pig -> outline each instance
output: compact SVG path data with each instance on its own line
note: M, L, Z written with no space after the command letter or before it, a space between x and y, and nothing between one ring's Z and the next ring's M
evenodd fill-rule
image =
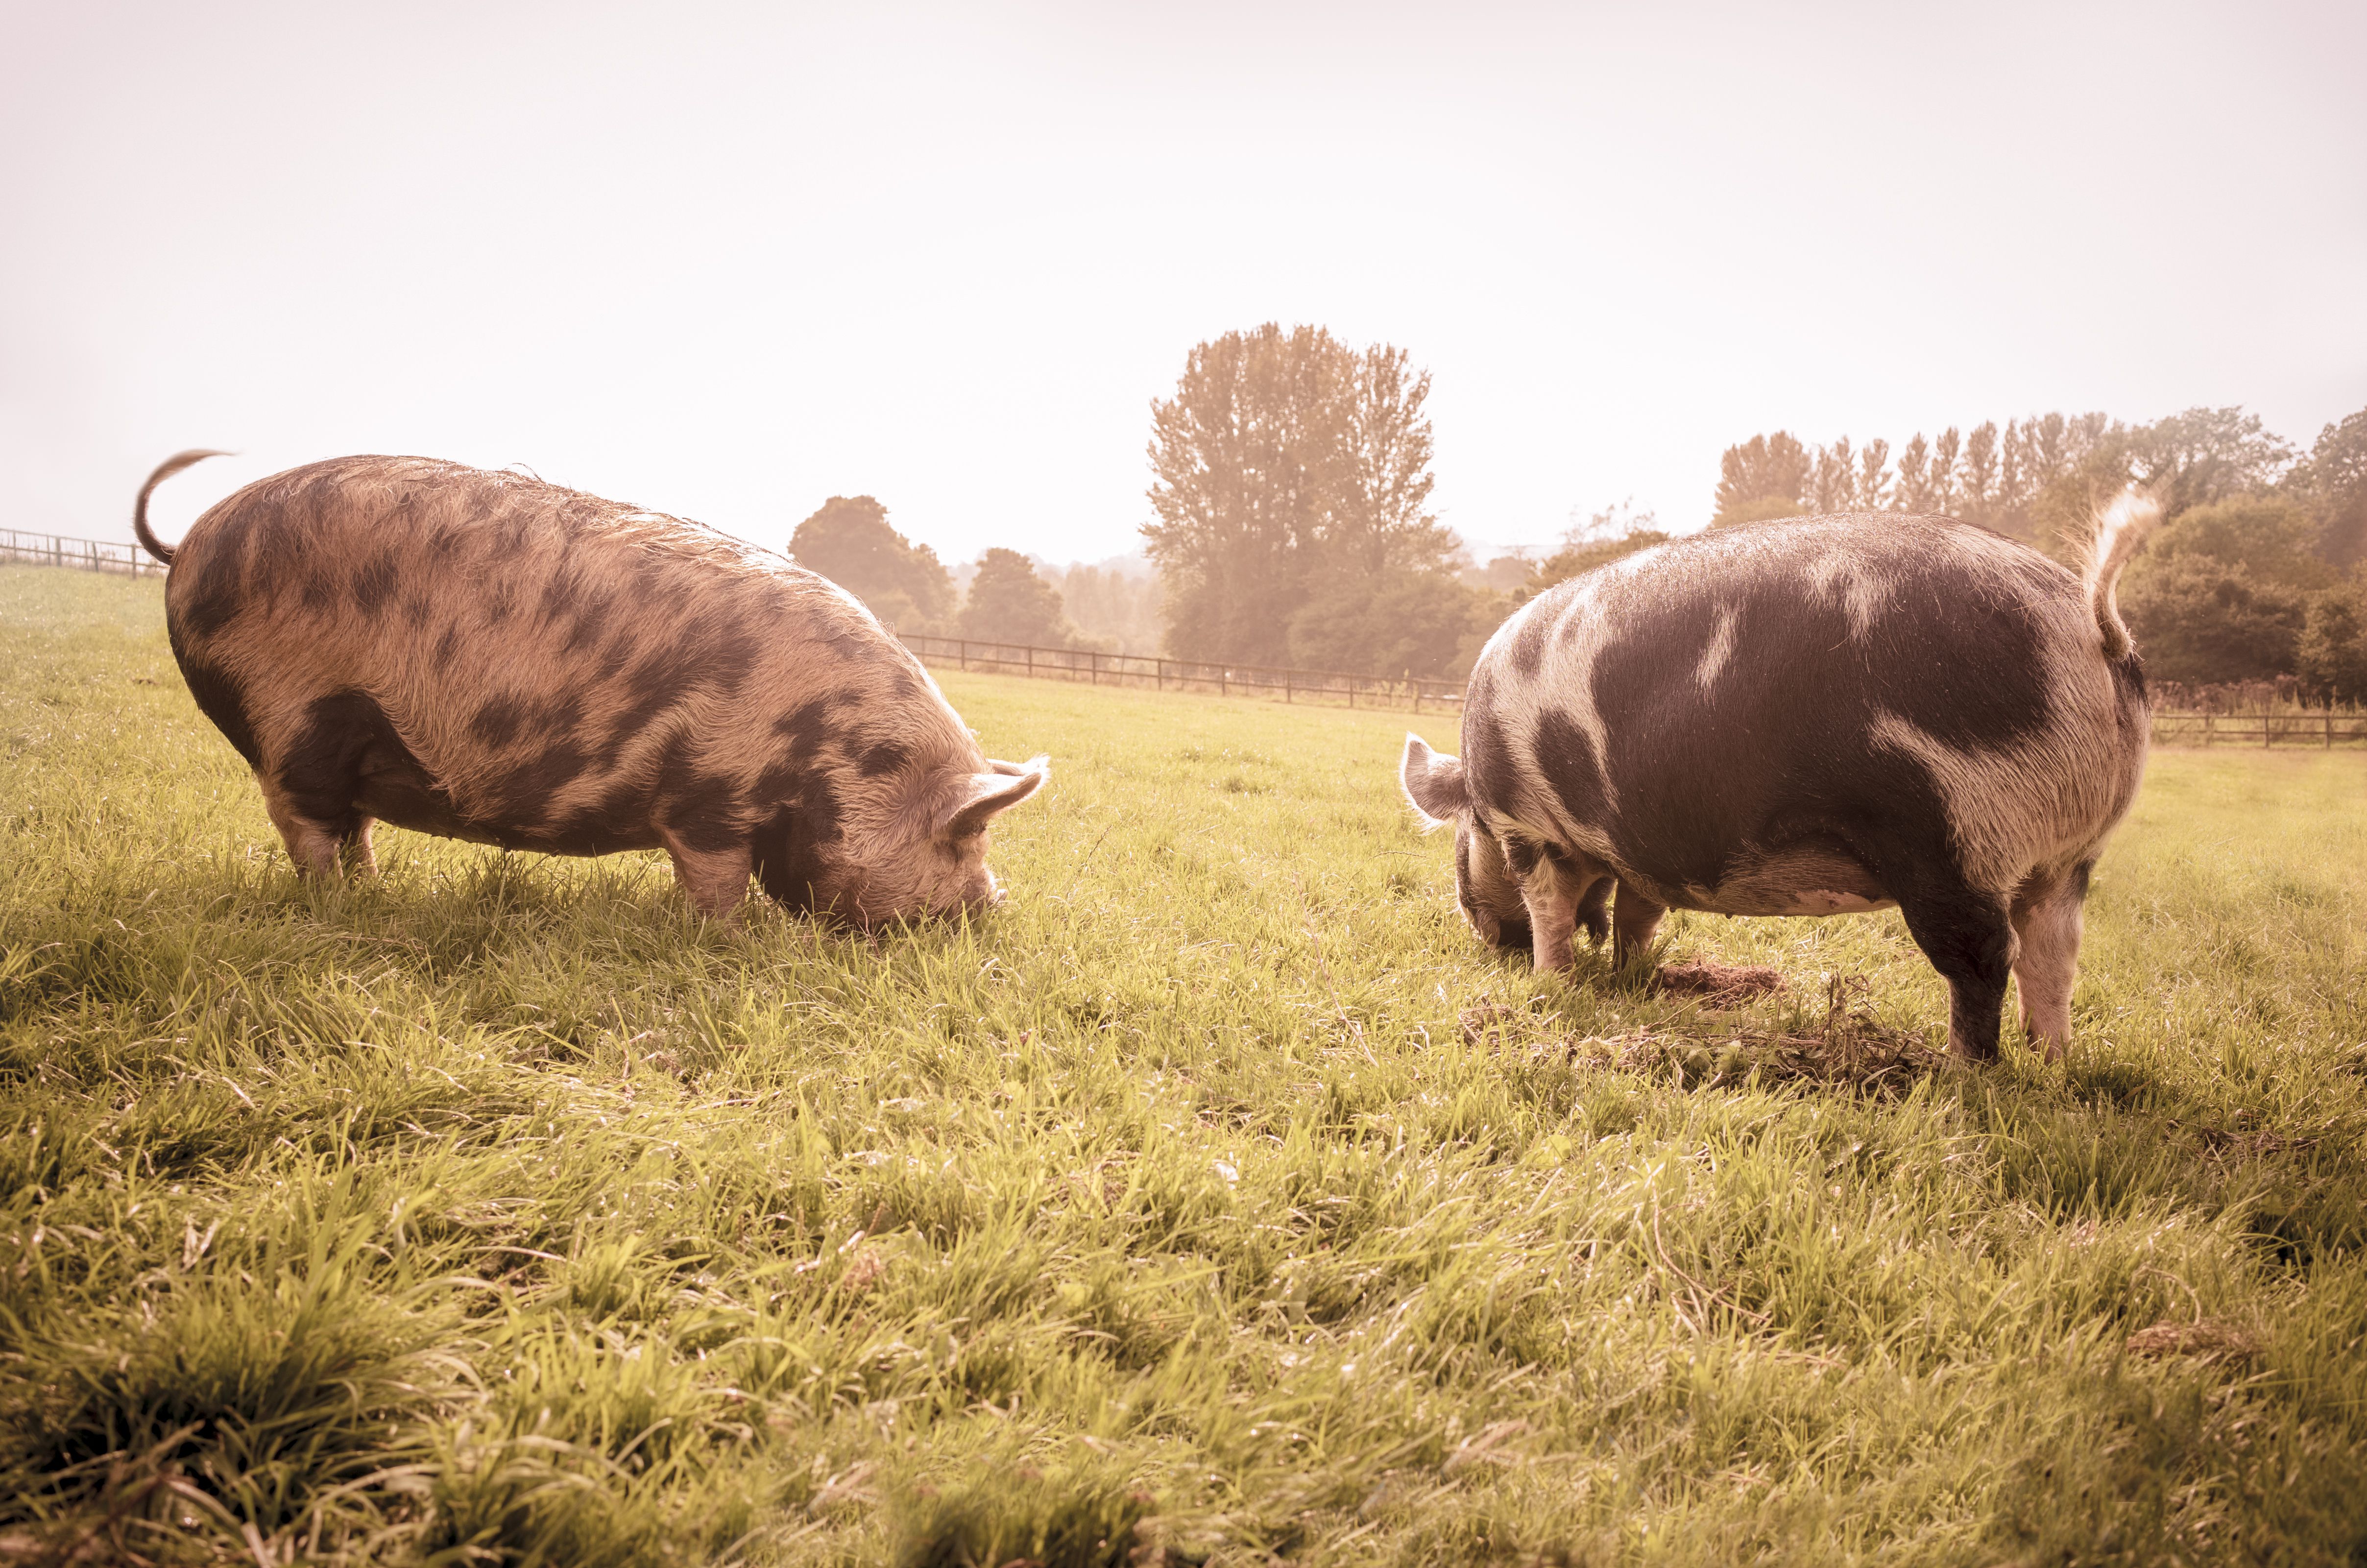
M2132 488L2098 515L2080 574L1989 529L1943 517L1879 514L1822 516L1732 527L1654 546L1557 585L1515 612L1483 647L1467 687L1459 757L1442 756L1409 733L1399 767L1404 794L1427 824L1454 824L1456 898L1484 940L1530 950L1539 970L1568 969L1580 926L1599 944L1609 926L1618 964L1635 960L1670 907L1738 915L1817 915L1894 907L1950 991L1948 1047L1959 1059L1995 1059L2009 973L2017 983L2022 1026L2054 1060L2067 1040L2084 899L2101 846L2138 789L2151 729L2143 666L2114 601L2117 577L2160 516L2158 505Z
M269 815L300 873L375 872L374 823L518 849L582 857L663 847L692 906L706 917L737 919L752 877L781 905L861 926L982 907L1000 897L986 859L989 824L1045 784L1049 764L990 761L922 665L850 595L817 574L700 525L510 473L414 457L355 456L314 463L255 482L207 510L171 548L150 530L148 500L159 483L214 452L185 451L156 468L138 494L133 525L142 546L169 567L164 598L170 645L195 701L254 769Z

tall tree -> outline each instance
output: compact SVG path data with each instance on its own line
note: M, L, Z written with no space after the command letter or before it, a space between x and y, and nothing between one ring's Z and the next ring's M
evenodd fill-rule
M1075 630L1065 618L1060 592L1039 574L1025 556L1010 549L991 548L982 555L957 621L959 637L1048 647L1068 647L1075 639Z
M1888 506L1892 482L1888 470L1890 446L1886 439L1876 437L1868 441L1859 455L1859 475L1854 498L1856 506L1863 510L1879 510Z
M793 559L852 592L884 622L909 631L940 624L952 606L954 592L950 575L930 547L909 540L889 524L885 507L869 494L853 497L834 496L797 526L790 540Z
M1165 645L1176 656L1279 664L1290 658L1290 620L1315 597L1373 590L1397 574L1442 573L1455 541L1425 509L1433 487L1427 375L1412 369L1403 351L1384 345L1354 351L1319 327L1267 325L1202 343L1191 351L1172 398L1155 401L1149 454L1154 481L1148 494L1157 519L1141 530L1164 580Z
M1812 458L1800 440L1782 430L1756 437L1722 453L1713 527L1800 512L1812 471Z
M1153 653L1161 647L1161 579L1156 575L1130 574L1112 567L1076 564L1059 580L1063 609L1083 641L1111 653Z
M2319 548L2326 559L2339 566L2367 560L2367 410L2362 410L2324 428L2311 452L2292 476L2292 487L2310 506L2320 528Z
M1925 438L1919 431L1902 449L1897 463L1897 480L1893 502L1897 509L1911 513L1928 513L1933 508L1936 494L1931 479L1931 450Z

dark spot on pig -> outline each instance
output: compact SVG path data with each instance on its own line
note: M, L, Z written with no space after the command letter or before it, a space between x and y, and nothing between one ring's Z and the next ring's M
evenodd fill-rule
M630 662L638 645L635 635L629 624L619 623L608 637L592 675L592 684L605 685L617 678Z
M295 813L344 836L359 826L365 774L373 771L422 781L427 778L377 701L366 693L347 689L318 698L306 708L303 724L277 761L277 779Z
M692 689L695 683L686 677L678 654L665 650L649 657L624 676L629 699L616 713L608 726L607 745L613 751L645 730Z
M185 653L176 628L171 637L176 659L198 707L225 736L252 768L259 764L260 753L246 708L246 694L241 683L224 667Z
M661 754L659 772L654 790L657 815L688 849L708 851L728 848L743 842L745 836L737 821L738 795L732 779L725 775L701 772L693 757L691 743L679 734L670 738Z
M1545 651L1551 635L1556 618L1550 614L1533 612L1516 635L1511 648L1511 659L1516 672L1524 676L1535 676L1541 667Z
M406 600L404 607L405 619L413 631L424 631L431 616L431 605L425 596L413 596Z
M1509 815L1517 781L1510 748L1492 706L1477 705L1488 699L1477 694L1467 701L1463 725L1463 756L1467 784L1473 804Z
M1603 795L1596 751L1590 735L1567 710L1551 707L1539 716L1535 740L1536 764L1574 822L1584 824L1600 824L1611 814Z
M250 596L243 581L249 536L254 525L245 514L232 514L207 538L194 562L176 562L173 588L180 588L183 575L188 581L185 595L178 597L178 620L193 643L207 640L235 618Z
M1515 836L1504 843L1503 850L1507 862L1517 876L1523 879L1532 875L1543 858L1539 846L1525 838Z
M611 621L615 608L614 596L602 594L594 597L577 611L572 623L569 634L561 650L562 653L572 654L594 646Z
M549 819L551 797L583 773L593 763L590 755L572 740L563 738L554 742L531 761L499 778L487 791L484 803L485 820L506 828L530 829Z
M521 700L515 696L504 695L494 699L480 707L470 722L470 733L473 738L490 747L504 748L515 742L526 722L527 712Z
M366 616L377 616L395 591L398 580L398 569L391 555L380 555L358 570L352 580L351 588L354 602L357 609Z
M827 851L841 836L838 802L826 790L819 790L802 801L779 808L759 826L753 837L756 875L766 894L788 909L811 914L823 907L831 863Z
M756 657L761 642L748 626L736 622L715 630L701 655L701 678L712 684L727 696L738 692Z
M654 847L660 841L654 828L651 787L647 781L626 778L614 780L593 804L579 810L541 835L549 853L595 856L621 849Z
M803 766L813 762L843 741L845 733L837 717L844 705L834 696L824 696L807 700L774 722L774 731L787 738L789 744L788 761L791 766Z
M459 627L455 625L446 627L438 637L434 649L433 657L437 666L447 666L451 663L458 652L459 641Z
M856 769L863 777L876 778L894 774L907 767L912 758L910 749L893 739L875 743L864 748L856 756Z

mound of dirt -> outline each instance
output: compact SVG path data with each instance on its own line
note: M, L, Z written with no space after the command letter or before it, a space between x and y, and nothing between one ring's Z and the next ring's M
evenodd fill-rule
M2205 1320L2189 1323L2161 1322L2130 1335L2125 1345L2129 1354L2150 1358L2181 1356L2202 1360L2253 1358L2262 1349L2258 1335L2233 1324Z
M1823 1024L1811 1034L1759 1030L1643 1029L1609 1037L1553 1034L1546 1020L1491 1002L1465 1011L1460 1019L1465 1043L1498 1051L1524 1047L1533 1059L1560 1058L1579 1069L1672 1074L1688 1090L1756 1080L1761 1083L1807 1082L1886 1096L1903 1093L1917 1081L1939 1070L1948 1059L1913 1037L1882 1025L1863 1005L1868 983L1859 976L1832 976L1827 983L1828 1003Z
M1737 966L1701 961L1670 963L1660 966L1650 983L1651 989L1672 995L1697 998L1708 1006L1720 1008L1740 1006L1761 996L1783 990L1786 983L1778 970L1765 966Z

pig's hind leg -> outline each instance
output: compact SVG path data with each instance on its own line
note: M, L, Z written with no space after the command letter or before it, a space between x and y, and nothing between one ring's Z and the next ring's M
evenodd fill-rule
M1957 1058L1984 1062L1996 1060L2007 983L2015 959L2016 938L2004 901L1985 893L1950 876L1930 876L1918 887L1896 895L1912 938L1950 987L1949 1051Z
M339 873L348 836L347 825L334 819L324 821L300 809L284 790L265 782L266 809L282 838L292 863L300 875L334 879Z
M2032 1041L2041 1046L2048 1061L2058 1059L2071 1034L2070 1003L2076 979L2084 901L2091 862L2081 862L2066 873L2035 877L2017 892L2010 913L2020 945L2013 964L2022 1022Z
M401 744L383 711L364 693L347 691L321 697L302 709L302 723L268 752L256 770L267 810L300 874L333 878L347 868L359 874L375 875L376 866L371 836L373 819L360 807L365 765L372 756Z

